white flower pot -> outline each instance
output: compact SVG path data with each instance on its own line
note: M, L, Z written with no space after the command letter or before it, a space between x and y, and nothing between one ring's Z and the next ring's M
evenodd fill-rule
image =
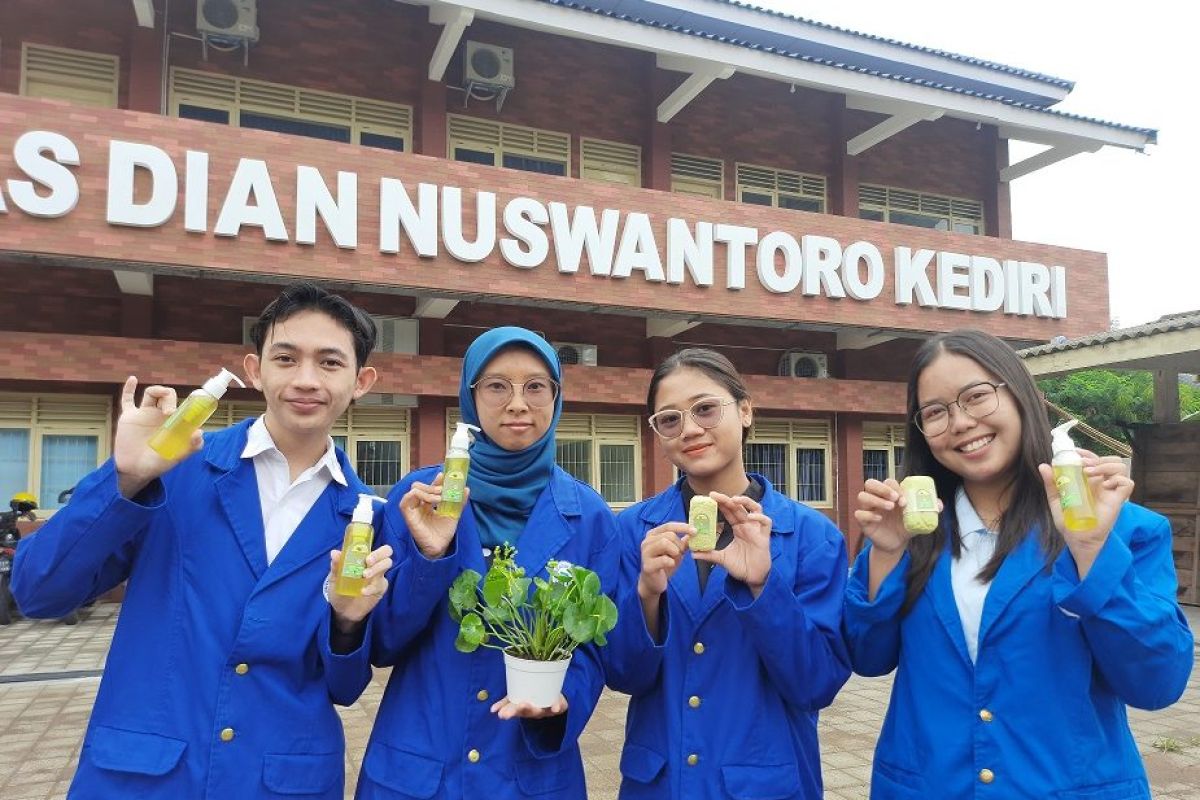
M571 661L571 657L557 661L534 661L513 656L505 651L504 658L506 671L507 699L511 702L528 702L538 708L547 708L553 705L561 693L567 669Z

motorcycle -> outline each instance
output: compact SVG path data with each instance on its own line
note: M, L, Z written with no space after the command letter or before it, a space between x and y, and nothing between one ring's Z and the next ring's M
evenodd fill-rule
M0 625L9 625L13 619L13 612L16 608L9 586L16 549L21 536L16 522L23 518L34 522L37 518L33 511L37 508L37 500L31 493L19 492L10 499L10 511L0 513ZM73 611L60 619L64 624L73 625L79 621L78 611Z

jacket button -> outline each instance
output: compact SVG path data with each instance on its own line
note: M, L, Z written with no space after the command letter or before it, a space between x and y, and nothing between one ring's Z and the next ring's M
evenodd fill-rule
M229 742L233 740L235 734L233 728L226 728L220 731L220 739L224 742Z
M468 760L472 763L477 763L480 759L480 755L479 751L475 749L471 749L467 755Z
M987 709L982 709L979 713L979 717L983 722L988 723L992 722L994 718L994 714Z
M991 784L994 780L994 773L989 769L983 769L979 771L979 780L985 784Z
M477 700L482 702L488 700L489 696L489 692L485 689L478 690L477 696Z
M694 766L699 762L699 758L697 754L694 753L687 756L687 762L689 766Z
M688 703L690 707L694 709L700 707L701 703L701 699L697 696L694 695L689 698Z
M696 655L703 654L705 650L705 645L701 642L698 641L694 643L693 650Z
M248 673L249 669L248 664L244 663L240 663L236 665L235 670L236 674L240 675L244 675Z

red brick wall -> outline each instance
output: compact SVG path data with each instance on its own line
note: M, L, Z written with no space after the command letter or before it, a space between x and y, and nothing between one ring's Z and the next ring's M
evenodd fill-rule
M63 254L102 262L114 260L153 265L165 272L204 270L213 276L253 275L315 278L409 293L428 290L520 299L554 298L596 311L608 306L691 314L702 312L714 320L744 318L932 331L975 325L1006 337L1046 340L1059 333L1081 335L1107 326L1106 259L1102 254L869 222L845 217L762 208L400 154L383 153L365 148L122 111L74 108L61 103L0 95L0 111L9 121L6 139L21 131L48 127L67 135L80 147L83 165L76 169L82 191L80 205L62 220L33 219L15 209L4 218L4 250L42 255ZM374 189L379 175L403 175L411 185L421 181L496 190L500 204L512 196L649 212L661 243L667 216L741 223L765 230L821 232L847 243L865 237L888 254L896 244L1066 264L1071 318L1054 320L895 306L888 286L875 302L771 294L759 286L751 267L746 289L736 293L717 287L665 286L634 277L624 281L581 275L559 275L549 263L531 271L504 265L497 250L480 264L462 264L445 255L420 262L407 249L396 257L378 253L378 202ZM322 233L315 247L266 242L252 227L235 239L184 233L181 208L164 228L135 229L110 226L104 221L107 146L111 138L153 142L181 162L185 148L203 149L211 154L210 225L214 224L227 183L239 156L263 158L270 164L276 193L287 221L293 201L295 164L319 167L330 179L338 168L359 173L359 250L337 250ZM7 140L0 149L0 175L16 173ZM717 264L724 263L722 248L716 249ZM474 228L468 212L466 230L470 236Z

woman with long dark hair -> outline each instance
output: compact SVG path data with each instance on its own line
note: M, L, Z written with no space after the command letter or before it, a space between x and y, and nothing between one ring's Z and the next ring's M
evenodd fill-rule
M1051 466L1050 430L1040 394L1029 372L1009 345L980 331L961 330L932 337L917 353L910 371L904 473L933 477L942 511L938 527L929 535L911 536L902 525L903 495L896 481L867 481L854 514L870 544L857 558L848 586L844 626L855 672L871 677L898 670L873 764L872 799L974 798L1111 800L1150 798L1145 772L1126 719L1125 705L1154 710L1173 703L1183 693L1193 661L1192 636L1176 601L1170 525L1164 517L1127 501L1134 487L1119 459L1080 451L1096 506L1096 527L1081 532L1066 529Z

